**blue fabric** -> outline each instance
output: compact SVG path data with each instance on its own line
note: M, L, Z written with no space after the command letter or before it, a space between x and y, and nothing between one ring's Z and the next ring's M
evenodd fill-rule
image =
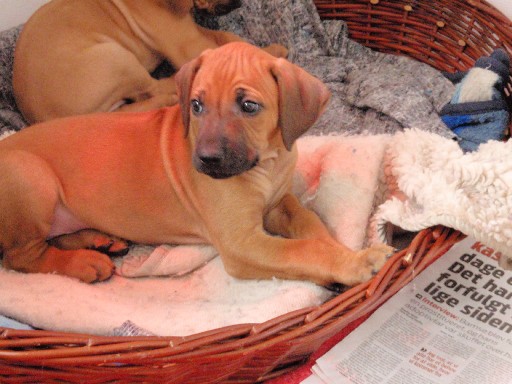
M490 140L503 140L509 120L509 111L508 106L504 99L504 87L509 78L509 73L510 60L505 50L497 49L489 56L480 57L476 62L475 66L495 72L499 77L495 84L488 85L492 87L492 100L473 102L458 103L461 89L465 85L463 80L469 71L450 74L444 74L457 86L450 102L443 107L439 114L443 122L457 135L458 143L464 152L477 150L479 145Z
M504 110L499 110L492 112L480 113L464 115L447 115L441 116L443 121L459 138L458 142L462 150L466 152L470 152L476 150L480 144L492 140L503 140L505 137L505 130L507 126L509 117L508 111Z
M32 330L35 329L26 324L24 324L4 316L0 315L0 327L10 328L14 329L23 330Z
M446 115L445 116L441 116L442 121L451 129L456 133L458 127L465 125L470 123L472 119L472 115L458 115L454 116Z

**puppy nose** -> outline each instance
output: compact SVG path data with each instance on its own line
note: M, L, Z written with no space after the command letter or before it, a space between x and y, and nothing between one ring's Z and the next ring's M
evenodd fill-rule
M222 157L220 153L207 153L203 154L199 154L198 156L201 162L206 165L211 167L220 165L222 162Z
M219 131L216 125L211 125L202 130L201 131L198 136L196 145L195 154L198 161L204 166L213 167L221 165L225 156L225 140Z

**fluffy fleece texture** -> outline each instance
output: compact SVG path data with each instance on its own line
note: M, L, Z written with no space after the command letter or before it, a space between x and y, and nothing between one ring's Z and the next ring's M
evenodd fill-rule
M380 206L371 223L376 237L384 240L389 222L409 231L415 231L439 224L456 229L480 241L505 255L499 262L505 268L512 268L512 173L512 142L490 141L481 145L477 151L464 154L457 143L428 132L411 130L395 135L388 148L384 162L385 171L390 198Z

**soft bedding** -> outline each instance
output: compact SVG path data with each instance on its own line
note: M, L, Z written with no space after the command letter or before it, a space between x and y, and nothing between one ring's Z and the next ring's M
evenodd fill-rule
M321 21L311 0L272 0L264 2L245 1L242 8L225 17L201 22L235 32L257 44L280 43L290 48L290 59L323 80L333 93L332 99L325 113L305 137L298 141L300 157L295 176L294 191L305 204L318 213L337 237L356 250L375 241L391 241L394 225L413 232L432 225L444 224L461 230L507 254L512 254L511 233L511 162L497 155L510 153L510 144L494 142L473 154L464 154L452 139L454 135L440 119L438 113L451 97L455 87L444 76L428 66L409 59L373 52L348 39L346 25L338 21ZM301 307L317 305L331 296L331 292L309 283L280 281L241 281L228 276L212 247L175 247L163 245L159 247L136 246L128 256L117 260L117 275L105 283L87 285L66 277L36 274L28 275L0 269L0 314L43 329L104 334L140 334L181 335L243 322L260 322ZM0 134L22 129L25 124L15 105L10 82L13 48L20 29L16 28L0 34Z

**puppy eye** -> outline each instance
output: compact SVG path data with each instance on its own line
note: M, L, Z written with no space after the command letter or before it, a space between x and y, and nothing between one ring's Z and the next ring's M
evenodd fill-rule
M191 100L191 106L192 112L196 115L202 114L204 107L202 103L202 102L196 99L192 99L194 100Z
M259 112L261 108L261 105L253 101L246 100L241 103L241 110L245 113L252 115L253 115Z

